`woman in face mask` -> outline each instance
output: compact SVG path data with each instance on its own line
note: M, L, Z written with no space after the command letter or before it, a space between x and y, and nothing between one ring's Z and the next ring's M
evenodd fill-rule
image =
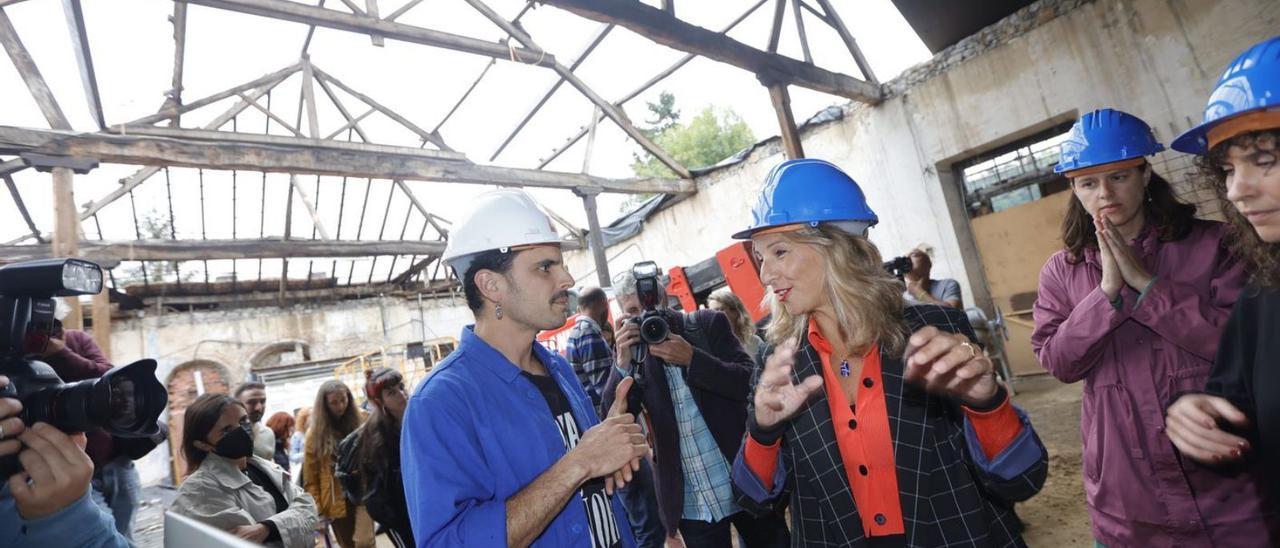
M292 484L279 465L252 455L253 441L247 411L243 404L224 394L207 393L197 398L185 412L183 430L182 450L188 464L189 475L182 483L177 497L170 509L177 513L212 525L254 543L292 548L313 546L313 531L319 520L312 496Z

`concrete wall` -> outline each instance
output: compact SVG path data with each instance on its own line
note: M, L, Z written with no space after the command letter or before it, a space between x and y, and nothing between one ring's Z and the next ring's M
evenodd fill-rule
M1227 62L1246 47L1275 33L1280 26L1280 10L1274 0L1175 1L1157 0L1046 0L1035 4L965 40L885 85L893 96L876 107L849 106L844 119L806 130L802 139L807 156L835 161L859 182L883 222L870 235L886 257L898 256L922 241L935 245L935 276L959 279L969 304L975 291L986 294L980 263L967 232L967 221L951 166L958 161L1033 134L1095 108L1116 107L1148 120L1164 143L1198 120L1212 85ZM757 149L746 161L699 178L697 195L651 217L643 233L608 250L613 274L642 258L658 261L663 268L700 261L730 243L729 234L749 225L749 209L767 170L784 159L776 140ZM1157 159L1156 167L1186 192L1189 158L1167 152ZM585 252L570 252L566 261L581 283L595 284L591 256Z

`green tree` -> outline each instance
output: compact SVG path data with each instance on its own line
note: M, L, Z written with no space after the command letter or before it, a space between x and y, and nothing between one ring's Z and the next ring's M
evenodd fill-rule
M668 152L676 161L691 169L712 166L755 142L756 138L751 130L733 109L708 106L685 124L679 122L680 113L675 108L675 100L672 94L663 91L657 103L651 102L647 104L649 110L655 117L643 131L658 145ZM633 153L632 171L639 177L675 177L674 173L657 159L646 152ZM638 194L628 199L621 207L625 211L650 198L653 194Z

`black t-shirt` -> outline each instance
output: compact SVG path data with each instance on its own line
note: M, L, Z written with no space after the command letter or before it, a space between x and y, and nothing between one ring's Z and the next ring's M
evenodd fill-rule
M605 482L603 478L595 478L584 484L580 491L591 531L593 548L613 548L621 546L621 536L613 512L609 497L605 491ZM575 447L581 436L570 406L569 401L552 377L521 373L536 386L545 399L562 436L567 451Z

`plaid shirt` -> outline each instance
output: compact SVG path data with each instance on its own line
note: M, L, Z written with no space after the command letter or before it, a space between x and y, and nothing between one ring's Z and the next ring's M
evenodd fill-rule
M1024 433L988 463L980 450L970 450L977 441L958 404L929 394L903 383L901 356L881 353L883 380L908 547L964 546L1026 546L1021 537L1022 525L1012 505L1032 497L1043 486L1047 473L1047 454L1024 415ZM825 393L821 392L786 425L773 490L763 499L746 494L764 490L746 468L741 452L734 466L735 487L740 505L756 514L771 511L785 490L790 492L793 546L852 546L861 548L868 545L843 466ZM904 316L910 332L929 325L976 339L962 311L933 305L907 306ZM821 360L806 339L796 354L792 375L795 382L821 372ZM758 366L752 381L753 391L761 370Z
M679 442L684 484L683 519L711 522L718 522L742 509L735 503L729 466L711 434L694 400L680 367L666 365L667 377L680 436Z
M604 339L600 327L591 319L584 315L579 317L571 330L566 344L565 355L577 377L590 398L593 406L600 411L601 395L608 380L611 369L614 363L614 353Z

